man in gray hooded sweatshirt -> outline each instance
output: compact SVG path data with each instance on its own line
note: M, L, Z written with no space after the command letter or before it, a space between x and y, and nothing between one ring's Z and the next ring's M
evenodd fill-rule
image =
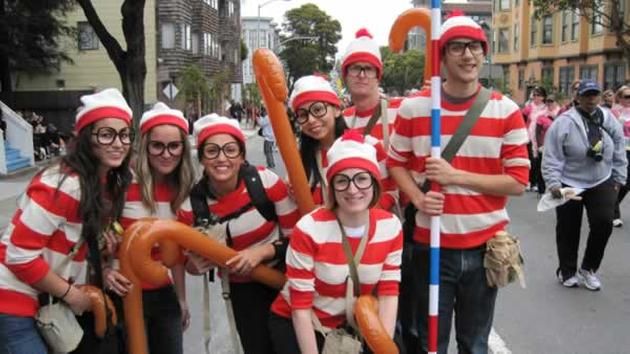
M543 177L551 194L556 198L562 198L560 190L564 186L584 189L581 200L571 200L556 208L556 240L559 263L557 274L560 283L566 287L576 287L581 284L594 291L601 289L601 283L596 274L602 260L605 248L612 231L612 223L615 203L620 186L625 184L627 162L622 127L607 109L601 109L598 105L601 98L601 89L597 83L586 79L579 84L577 101L579 105L573 107L556 118L545 136L542 166ZM585 206L590 229L586 248L580 269L577 269L577 264L582 214Z

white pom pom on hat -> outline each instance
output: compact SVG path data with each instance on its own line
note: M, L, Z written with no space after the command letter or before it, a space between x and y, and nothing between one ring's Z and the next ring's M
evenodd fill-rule
M181 129L187 133L188 132L189 124L181 111L169 107L164 103L158 102L149 110L144 113L139 124L140 132L143 134L147 132L152 128L158 125L168 124L169 125L173 125Z
M337 94L333 89L329 82L320 76L311 75L302 77L295 82L293 90L289 100L289 105L295 112L303 103L311 101L320 101L329 103L339 107L341 103Z
M378 182L381 177L376 155L376 149L370 144L365 142L365 137L355 130L351 129L345 132L342 136L335 141L327 153L327 158L329 166L326 172L326 179L330 184L331 178L344 169L357 168L367 170Z
M378 71L378 77L382 77L382 72L383 64L381 59L380 50L378 45L368 30L363 27L356 32L354 40L350 42L342 59L342 74L344 78L347 73L347 67L356 62L366 62L374 66Z
M221 116L215 113L210 114L199 118L194 124L194 135L198 147L208 138L214 135L221 134L227 134L231 135L236 139L245 144L246 140L244 135L237 120Z
M108 88L93 94L81 96L80 99L82 106L80 107L76 116L75 127L75 131L78 132L91 124L103 119L112 118L120 119L130 124L132 119L133 113L120 91L114 88Z

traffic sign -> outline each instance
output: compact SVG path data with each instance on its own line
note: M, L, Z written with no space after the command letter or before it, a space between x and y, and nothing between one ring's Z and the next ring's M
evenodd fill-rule
M177 95L179 91L177 87L172 83L168 83L163 90L164 95L171 100L173 100Z

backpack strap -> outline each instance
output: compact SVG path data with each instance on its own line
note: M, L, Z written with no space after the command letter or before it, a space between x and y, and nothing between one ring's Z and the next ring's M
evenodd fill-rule
M252 204L267 221L277 221L278 219L275 209L275 205L268 197L261 179L259 172L256 167L246 162L240 168L239 173L240 177L244 179L245 185Z

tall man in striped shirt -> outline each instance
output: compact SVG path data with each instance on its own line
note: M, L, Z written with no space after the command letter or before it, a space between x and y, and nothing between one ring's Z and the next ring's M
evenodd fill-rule
M414 325L419 322L417 333L425 351L427 346L427 329L430 226L430 216L441 215L441 262L439 306L438 351L447 353L450 330L454 310L458 316L455 324L459 353L486 353L488 349L488 337L491 329L497 289L487 286L483 261L486 242L498 232L506 228L509 220L506 209L507 196L522 194L528 181L529 162L526 148L527 134L519 108L515 103L498 92L492 92L489 100L467 138L450 163L440 158L431 158L430 90L426 89L401 103L387 161L391 175L418 210L415 215L415 225L406 237L407 242L412 243L410 275L411 284L405 284L419 301L410 311L414 313ZM458 14L443 22L440 44L445 80L442 86L442 149L448 143L473 103L481 87L478 81L481 67L488 49L487 39L481 27L468 17ZM423 193L418 186L427 179L442 186L441 192L430 191ZM417 172L419 180L412 179L412 171ZM417 345L407 350L412 353L419 349Z

